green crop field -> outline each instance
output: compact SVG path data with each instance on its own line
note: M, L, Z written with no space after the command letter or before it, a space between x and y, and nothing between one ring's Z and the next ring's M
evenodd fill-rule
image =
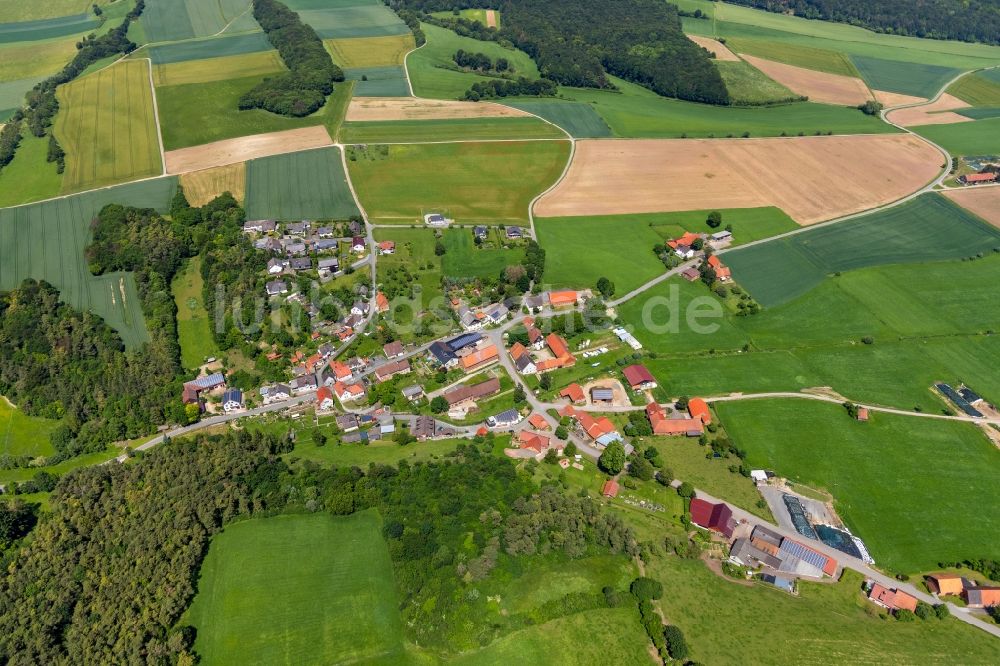
M740 105L764 105L792 101L799 97L785 86L770 78L757 68L744 61L734 62L716 61L716 66L720 73L734 103Z
M154 64L165 64L195 60L199 60L238 55L272 50L272 46L262 32L244 34L228 35L219 37L185 41L154 46L148 48L148 55ZM140 53L144 56L147 52L147 48Z
M735 53L743 53L771 60L829 73L855 77L860 76L850 59L840 52L788 43L744 38L728 39L726 45Z
M557 128L536 118L524 117L505 117L501 118L477 118L433 120L373 121L345 122L342 132L342 140L346 143L362 144L385 143L418 143L422 142L515 139L525 140L565 138L564 134Z
M400 657L403 649L402 629L396 606L396 592L388 550L381 536L380 520L374 510L343 517L333 517L325 513L257 519L232 524L213 539L199 576L198 593L185 618L197 629L196 650L207 664L276 663L332 663Z
M569 143L562 141L529 141L525 142L484 142L374 146L365 151L349 149L348 162L351 178L360 200L371 218L376 222L405 224L422 223L422 216L429 212L442 212L462 224L485 222L521 224L526 223L529 202L554 182L562 172L569 156Z
M515 75L536 79L540 77L536 64L527 54L519 50L502 48L498 43L481 41L458 35L452 31L422 22L421 26L428 40L425 45L408 56L407 65L414 92L419 97L446 99L459 99L475 82L489 80L486 76L460 71L453 61L453 54L459 49L484 53L494 59L502 57L509 60Z
M963 116L977 120L982 120L1000 117L1000 107L973 107L975 108L964 109L956 112Z
M0 171L0 206L12 206L50 198L59 195L63 177L57 173L56 164L46 161L48 150L48 138L34 137L29 131L23 131L24 136L12 161Z
M393 65L403 65L407 53L416 47L412 33L407 32L406 34L377 37L326 40L325 45L335 62L344 69L350 68L371 67Z
M510 101L504 100L505 104L515 107L536 115L560 127L575 138L595 138L608 137L612 135L611 130L603 119L591 106L581 103L562 101L536 100L518 100Z
M107 5L110 0L47 0L43 2L26 2L22 0L0 0L0 14L5 22L39 21L46 19L56 19L87 12L94 5Z
M353 2L349 3L339 2L329 3L290 3L299 14L303 22L313 27L322 39L336 39L401 35L409 33L409 28L387 7L380 2Z
M124 61L109 68L76 80L59 88L56 93L61 107L54 124L54 133L66 153L66 168L63 179L63 192L72 192L160 174L162 166L153 107L153 95L149 79L149 64L141 61Z
M786 302L810 290L831 273L884 264L906 263L968 257L1000 246L1000 232L938 194L926 194L904 204L852 220L807 231L790 237L724 254L724 261L732 267L735 279L747 288L757 301L768 306Z
M444 234L443 241L447 251L442 257L442 267L445 277L462 278L478 277L495 278L509 265L520 264L524 259L523 249L479 248L475 246L471 229L447 229Z
M43 79L60 70L75 56L77 38L72 37L40 42L25 42L0 45L0 81L20 81L28 78Z
M28 416L14 406L4 397L0 395L0 456L8 455L13 456L49 456L55 452L49 438L50 433L61 423L56 420Z
M1000 153L1000 118L990 117L985 119L972 122L921 126L913 128L914 131L936 143L954 155L964 155L968 156Z
M329 147L256 159L247 163L246 211L249 219L270 219L289 220L312 219L344 219L360 214L349 189L344 172L339 148Z
M90 223L94 215L105 205L111 202L163 210L168 204L176 186L176 179L164 178L120 187L104 189L42 203L0 210L0 289L13 289L27 277L48 281L59 289L65 302L79 309L93 311L119 332L127 345L133 348L148 338L132 274L115 273L97 277L90 274L84 255L84 249L90 240Z
M0 23L0 44L5 43L24 42L45 40L90 32L101 23L90 11L76 14L47 19L9 23ZM0 15L6 20L6 15Z
M203 304L202 291L204 283L201 274L201 258L196 256L188 261L175 277L171 289L177 309L177 328L183 368L194 369L202 365L206 358L218 355L219 351L211 332L211 323Z
M770 107L725 107L699 104L660 97L645 88L611 77L620 92L572 88L561 88L560 93L567 98L588 104L605 120L615 136L626 138L694 138L740 136L744 131L755 137L766 136L824 133L847 134L895 132L899 130L873 117L851 108L806 102Z
M145 7L140 19L146 34L151 42L175 41L199 37L214 36L239 18L239 28L247 29L259 28L250 16L251 25L247 23L246 18L250 4L249 0L218 0L214 2L204 2L200 0L147 0ZM237 28L234 24L229 30Z
M31 77L31 78L9 81L0 82L0 122L3 122L11 117L16 109L21 107L24 103L26 93L32 89L34 85L40 81L44 77Z
M350 80L355 81L354 95L361 97L402 97L409 96L409 89L404 68L398 65L358 68L345 70L346 77Z
M927 64L909 63L872 57L853 55L852 61L864 79L872 89L918 96L932 99L951 79L961 73L962 69Z
M1000 80L996 80L986 75L989 73L976 73L978 74L967 75L948 88L948 92L973 106L982 107L1000 106Z
M1000 543L990 537L1000 526L1000 505L983 501L1000 472L1000 453L974 425L876 413L867 424L852 420L841 406L793 400L762 400L750 402L720 404L717 411L736 445L747 450L749 465L773 469L782 475L834 494L838 512L854 533L865 541L877 564L891 571L915 572L933 569L939 561L953 561L974 557L995 558L1000 556Z
M157 65L154 68L154 82L157 88L167 86L197 83L204 83L272 74L287 70L276 50L253 53Z

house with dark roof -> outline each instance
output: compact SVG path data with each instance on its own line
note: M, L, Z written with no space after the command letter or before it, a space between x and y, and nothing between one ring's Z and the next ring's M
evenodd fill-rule
M781 562L777 557L756 547L750 540L743 538L735 540L731 546L729 558L738 565L754 568L762 566L772 569L776 569L780 566Z
M309 257L298 257L290 260L290 266L293 270L297 271L312 270L312 259Z
M241 390L236 388L231 388L225 392L222 399L222 403L224 411L229 412L235 411L243 409L243 394Z
M429 416L418 416L415 420L412 428L411 433L418 441L421 441L435 437L437 427L436 420Z
M443 396L450 407L466 402L474 401L486 397L490 396L500 391L500 380L494 377L474 385L463 385L450 390L444 393Z
M414 402L424 396L424 390L422 386L418 385L414 385L402 388L401 393L405 399L406 399L410 402Z
M614 392L612 388L595 387L590 390L591 401L594 403L611 403L614 399Z
M509 409L487 418L485 423L492 428L507 428L516 424L521 420L521 416L518 410L514 409Z
M506 227L506 237L511 240L515 239L519 239L523 238L523 229L519 226L512 225Z
M302 221L300 222L295 222L284 224L283 229L286 236L302 236L308 234L311 227L311 223L307 221Z
M473 233L474 237L484 241L488 237L488 228L483 225L476 225L473 229Z
M387 359L394 359L404 355L405 351L402 342L397 340L386 344L383 347L383 351Z
M267 295L270 296L275 296L287 293L289 289L287 282L280 280L268 281L265 286Z
M380 383L387 381L397 375L408 374L411 370L410 362L406 359L399 359L401 360L391 361L380 366L374 372L377 382Z
M624 368L623 373L625 380L634 391L642 391L656 388L657 384L655 379L648 369L642 365L634 364Z
M246 233L267 233L275 231L276 227L275 221L271 220L255 220L251 221L246 221L243 226L243 231Z

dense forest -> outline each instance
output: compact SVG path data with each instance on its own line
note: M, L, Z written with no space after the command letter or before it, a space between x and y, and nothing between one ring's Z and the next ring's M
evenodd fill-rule
M684 36L676 7L660 0L499 0L390 0L390 4L426 12L468 7L489 7L499 4L504 23L496 36L512 43L535 58L543 77L567 86L612 88L609 74L640 84L664 96L715 104L729 104L729 96L722 78L706 53Z
M269 41L277 50L289 71L266 78L240 98L239 109L261 108L277 114L299 117L309 115L323 106L327 96L333 92L333 84L344 80L344 73L333 61L314 29L301 21L299 15L277 0L253 0L253 15L265 32Z
M612 604L604 594L570 593L525 616L513 615L491 623L482 621L488 605L486 597L471 593L491 580L508 581L529 566L520 558L546 558L553 561L612 552L636 556L640 550L632 531L590 499L566 496L559 487L538 487L509 460L490 454L490 440L462 446L438 462L329 469L309 462L289 468L278 456L292 449L287 437L240 432L168 443L129 463L79 469L62 478L51 497L51 512L40 515L22 503L0 513L0 544L6 547L0 582L0 661L24 663L191 663L194 629L176 625L194 596L198 570L212 535L232 520L287 511L327 511L341 516L372 507L380 510L409 633L424 647L447 653L478 647L510 631L568 613Z
M725 0L731 3L777 12L790 13L803 17L847 23L886 33L938 39L948 39L1000 44L1000 0Z

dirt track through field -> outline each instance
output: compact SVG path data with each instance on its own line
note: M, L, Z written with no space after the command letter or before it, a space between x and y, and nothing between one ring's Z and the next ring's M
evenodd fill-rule
M168 174L178 174L232 164L262 157L333 145L333 142L324 126L315 126L306 128L235 138L172 151L165 153L165 160Z
M719 61L738 61L741 59L735 54L725 45L715 39L707 37L688 34L687 36L690 40L709 51L715 54L715 59Z
M932 146L910 134L868 135L750 139L578 140L574 157L564 180L536 203L534 214L541 217L623 214L769 206L779 206L799 224L811 224L890 203L923 187L940 172L941 156Z
M1000 228L1000 187L994 186L971 186L960 190L951 190L944 192L944 195L959 205L996 227Z
M810 101L830 104L856 106L872 99L872 95L864 82L859 78L817 71L744 54L739 54L746 61L763 72L769 77L782 84L797 94L808 96Z
M429 120L496 117L528 117L532 114L515 108L487 102L470 102L409 98L353 97L349 106L346 117L346 121L374 121Z
M487 27L497 28L497 21L496 10L491 10L486 10L486 23Z
M956 109L968 108L970 104L945 92L933 103L917 107L901 109L889 112L886 116L887 120L900 126L907 127L936 124L946 124L962 122L972 122L974 119L952 112Z

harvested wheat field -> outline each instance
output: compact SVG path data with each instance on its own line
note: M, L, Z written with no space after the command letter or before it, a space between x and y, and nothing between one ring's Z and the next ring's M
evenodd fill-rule
M838 105L857 106L873 98L865 83L860 78L822 72L777 62L745 54L740 54L742 58L768 76L798 94L808 96L810 101Z
M517 108L486 102L471 102L410 98L355 97L351 100L346 117L346 121L383 121L453 119L493 117L524 117L532 115Z
M245 197L245 188L246 172L245 163L241 162L235 164L185 173L180 176L180 184L191 206L201 207L225 192L231 193L238 201L243 202Z
M688 34L687 37L696 44L715 54L715 59L721 61L738 61L741 59L735 54L725 45L715 39L707 37Z
M929 99L898 93L876 90L874 92L876 101L880 102L885 108L892 108L898 106L921 103L927 103Z
M306 128L269 133L224 140L202 145L165 152L166 167L169 174L179 174L232 164L262 157L333 145L333 142L324 126L315 126Z
M907 127L936 124L948 124L962 122L972 122L974 119L952 112L956 109L969 108L968 103L945 92L937 100L932 103L917 107L905 108L890 112L886 115L887 119L895 124Z
M939 174L942 156L922 139L906 134L749 139L579 140L567 176L535 205L534 214L540 217L625 214L777 206L801 225L811 224L890 203L921 188Z
M979 186L956 190L950 190L942 193L957 204L983 219L992 225L1000 228L1000 187L994 186Z

